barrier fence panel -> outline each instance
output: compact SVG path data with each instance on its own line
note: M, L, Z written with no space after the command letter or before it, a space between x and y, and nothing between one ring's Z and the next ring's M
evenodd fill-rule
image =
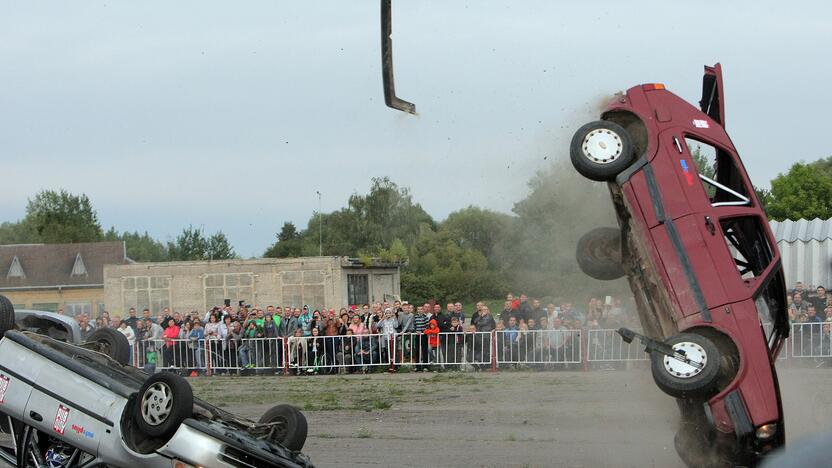
M389 366L391 357L390 353L392 337L381 334L372 335L316 336L304 337L291 337L287 340L288 358L288 368L290 372L299 373L333 372L340 369L344 369L348 371L364 370L374 366Z
M793 323L791 337L792 357L799 358L825 358L832 357L832 338L830 331L832 328L832 323L822 322L815 323Z
M504 330L495 332L496 346L496 359L497 365L504 364L547 364L560 363L564 364L581 363L582 356L581 341L581 330Z
M600 361L609 362L632 361L642 361L649 360L649 355L644 351L644 347L639 340L634 340L628 345L614 329L587 329L587 360L590 362L596 362ZM633 330L641 334L641 330Z
M146 340L137 342L136 350L133 354L134 362L137 367L144 367L148 365L154 365L156 370L168 370L179 369L205 371L205 363L204 340L194 341L186 339L176 340Z
M278 338L255 338L243 339L238 347L238 364L241 369L247 368L262 371L278 372L284 370L284 338L276 337Z
M398 365L412 365L418 370L425 369L432 365L439 366L448 369L459 369L468 365L480 367L492 365L492 341L493 337L491 332L453 332L449 333L440 333L432 340L429 335L418 333L412 333L396 334L393 339L394 347L393 364Z

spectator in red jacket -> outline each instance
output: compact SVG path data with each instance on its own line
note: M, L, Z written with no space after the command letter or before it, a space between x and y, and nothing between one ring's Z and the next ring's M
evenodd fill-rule
M168 320L168 326L165 328L163 336L165 341L164 355L163 353L164 361L163 366L174 366L174 342L179 338L180 332L180 327L176 325L175 320L172 318Z
M423 333L428 336L428 342L429 348L430 360L431 364L436 362L438 346L439 346L439 336L440 330L435 319L430 319L428 327Z

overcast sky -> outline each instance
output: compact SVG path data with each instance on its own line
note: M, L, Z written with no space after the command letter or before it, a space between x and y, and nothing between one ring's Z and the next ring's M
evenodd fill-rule
M386 176L411 189L416 199L437 219L471 204L506 212L527 193L526 181L537 171L566 156L573 129L596 117L601 98L639 83L659 82L694 104L700 97L703 64L723 63L727 127L756 185L763 185L794 162L830 156L828 110L832 105L830 50L832 43L832 7L829 2L742 2L502 1L394 0L395 73L398 95L417 104L418 117L393 111L383 105L380 65L378 0L256 2L2 2L0 26L0 221L21 219L27 199L41 189L63 189L89 195L105 228L146 231L162 240L172 239L186 225L204 226L206 232L225 231L242 257L260 255L286 220L304 228L321 194L324 212L340 209L352 192L366 193L372 176Z

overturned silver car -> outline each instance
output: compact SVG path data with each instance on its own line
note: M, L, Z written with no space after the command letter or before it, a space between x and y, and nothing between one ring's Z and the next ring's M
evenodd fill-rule
M0 329L0 461L18 467L69 467L104 466L179 467L198 466L221 467L301 467L312 466L308 458L300 452L306 440L307 421L298 409L288 405L278 405L270 409L256 422L237 417L193 397L191 387L183 377L167 372L149 375L139 370L119 363L107 355L47 336L25 331ZM10 323L0 318L0 325Z

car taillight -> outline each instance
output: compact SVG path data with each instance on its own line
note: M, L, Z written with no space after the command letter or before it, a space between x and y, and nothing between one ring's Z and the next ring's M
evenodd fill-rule
M642 85L642 89L646 91L653 90L665 90L666 88L664 84L660 83L649 83L651 84L646 84Z

